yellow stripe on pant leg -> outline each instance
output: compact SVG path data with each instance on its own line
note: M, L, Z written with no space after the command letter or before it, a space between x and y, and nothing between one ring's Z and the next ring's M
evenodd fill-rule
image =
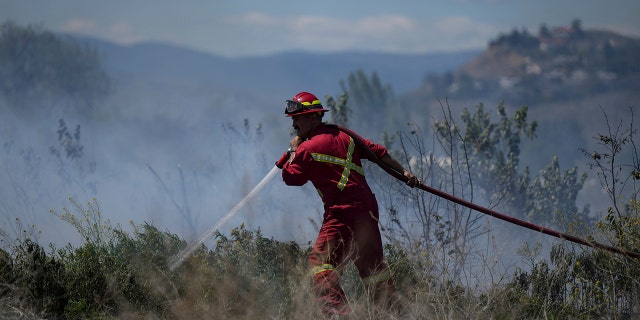
M312 271L314 275L322 272L335 270L335 268L333 265L329 264L323 264L312 268Z

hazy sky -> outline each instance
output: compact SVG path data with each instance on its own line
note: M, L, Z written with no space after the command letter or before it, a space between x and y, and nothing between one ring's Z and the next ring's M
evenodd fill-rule
M125 44L147 41L167 42L226 56L260 55L288 50L312 50L325 51L366 50L414 53L484 48L488 41L515 28L525 28L535 33L543 23L550 27L570 24L575 19L580 19L584 29L607 29L640 38L640 0L447 0L345 1L327 0L323 1L279 0L263 1L227 0L195 0L183 1L155 0L137 1L121 0L99 1L75 0L0 0L0 18L5 21L10 19L21 25L38 24L49 30L94 36Z

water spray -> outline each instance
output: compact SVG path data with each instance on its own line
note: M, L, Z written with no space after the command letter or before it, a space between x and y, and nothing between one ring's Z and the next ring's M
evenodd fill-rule
M170 270L173 271L184 262L184 260L206 241L210 239L220 227L224 225L229 220L257 194L267 182L269 182L276 174L278 170L278 166L274 166L260 182L237 204L222 218L212 227L208 230L198 239L189 244L186 248L179 252L172 260L169 265Z

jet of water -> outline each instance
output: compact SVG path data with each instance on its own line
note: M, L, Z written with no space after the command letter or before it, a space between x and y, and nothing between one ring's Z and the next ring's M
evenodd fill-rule
M262 188L262 187L274 177L278 171L278 169L275 165L260 182L237 204L222 218L212 227L208 230L198 239L191 243L174 257L169 265L170 270L173 271L184 262L184 260L206 241L211 238L218 229L222 226L253 198Z

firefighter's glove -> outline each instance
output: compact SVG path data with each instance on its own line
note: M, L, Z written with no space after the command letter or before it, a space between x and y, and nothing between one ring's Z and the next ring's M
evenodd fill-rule
M406 184L411 187L414 188L420 185L421 183L421 182L415 175L410 172L405 170L404 175L407 179Z

